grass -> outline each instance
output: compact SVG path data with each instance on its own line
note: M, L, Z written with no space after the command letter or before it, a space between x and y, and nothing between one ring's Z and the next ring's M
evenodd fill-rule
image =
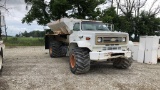
M33 37L35 38L25 37L8 37L7 41L5 38L4 41L5 45L8 46L43 46L44 44L44 38L37 38Z

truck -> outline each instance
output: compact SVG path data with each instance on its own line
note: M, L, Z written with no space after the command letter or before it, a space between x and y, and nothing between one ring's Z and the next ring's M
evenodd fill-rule
M90 69L91 64L95 62L112 62L115 68L126 69L130 67L132 63L131 55L131 51L127 48L127 45L129 41L129 37L128 33L113 31L113 25L103 23L102 21L86 20L80 19L66 18L62 18L58 20L47 24L50 29L46 30L45 39L45 49L49 49L49 53L50 57L55 58L67 56L69 56L69 63L70 69L73 74L80 74L87 73Z

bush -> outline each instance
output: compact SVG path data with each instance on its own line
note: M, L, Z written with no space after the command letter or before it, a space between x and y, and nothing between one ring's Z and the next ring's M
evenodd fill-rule
M44 38L37 38L23 37L10 37L6 40L4 40L5 45L8 46L43 46L44 44Z

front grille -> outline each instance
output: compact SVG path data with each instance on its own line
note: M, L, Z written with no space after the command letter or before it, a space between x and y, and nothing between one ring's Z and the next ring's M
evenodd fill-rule
M127 44L127 38L128 40L127 36L116 36L118 37L114 36L111 37L111 36L106 37L108 36L96 36L96 44L99 45L114 45ZM100 39L101 37L101 42L99 42L97 41L99 37Z
M121 47L108 47L108 50L121 50Z
M121 47L103 47L103 50L121 50Z
M104 43L110 42L114 43L115 42L124 42L122 41L123 37L103 37L102 39Z
M118 46L120 44L110 44L108 45L104 45L107 46Z

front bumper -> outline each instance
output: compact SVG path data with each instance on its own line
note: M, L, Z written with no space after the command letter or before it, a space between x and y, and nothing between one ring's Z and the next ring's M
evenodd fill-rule
M107 59L118 58L118 57L131 58L131 51L125 51L117 50L113 51L112 49L111 51L107 50L109 51L95 52L94 51L89 53L90 55L90 60L97 61L107 61Z

